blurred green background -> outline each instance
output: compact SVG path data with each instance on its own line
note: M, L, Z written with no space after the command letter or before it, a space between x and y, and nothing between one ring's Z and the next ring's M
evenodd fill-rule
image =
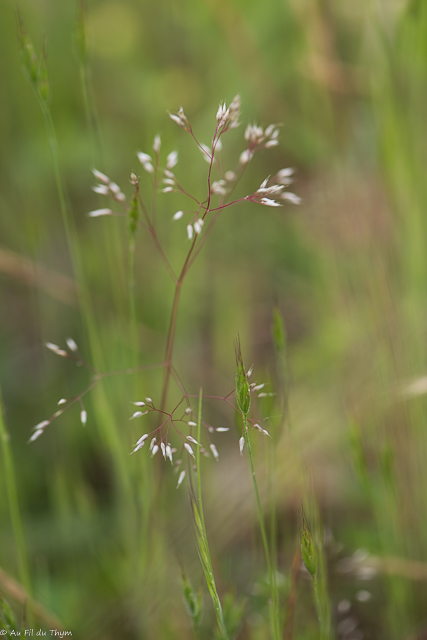
M88 1L83 14L88 41L88 66L78 55L79 3L20 0L19 11L38 54L45 39L59 161L77 239L81 270L77 269L62 220L46 124L32 88L22 69L15 2L0 2L0 163L0 342L0 377L4 423L0 494L0 590L22 620L25 596L14 579L79 639L190 638L192 633L182 596L180 563L197 589L202 582L186 488L175 491L176 475L144 452L129 458L132 445L146 427L129 421L131 401L148 395L159 401L161 372L107 379L85 399L89 422L83 429L76 406L57 419L34 444L26 445L33 426L53 413L59 398L76 395L90 382L89 374L43 348L47 340L61 345L71 335L97 370L112 370L162 361L173 289L147 234L137 233L136 270L139 354L133 352L129 318L127 229L122 219L88 219L87 212L106 204L91 191L93 166L104 172L131 197L130 171L142 173L135 151L151 152L154 134L161 133L163 153L179 149L178 179L192 193L203 195L207 167L192 140L167 117L182 105L200 141L210 142L219 101L242 96L242 126L224 137L224 154L232 168L242 148L246 123L281 123L280 145L254 158L239 189L240 196L255 190L264 178L287 166L295 167L293 191L304 199L300 207L267 208L247 203L225 211L185 283L178 322L175 362L188 389L219 395L232 391L235 373L234 342L239 332L246 364L254 363L256 381L270 380L274 391L280 382L271 329L275 304L285 321L288 417L280 417L276 401L260 403L259 415L273 415L271 448L253 433L266 516L277 508L277 554L282 602L286 604L297 534L297 507L302 495L314 495L324 530L333 637L346 640L423 638L427 628L427 437L426 433L427 205L427 2L421 1L270 0ZM269 638L266 579L247 461L238 456L239 431L233 429L216 440L220 462L204 461L205 509L219 591L234 604L244 601L245 610L238 638ZM169 221L184 201L170 194L158 195L159 234L174 267L181 265L187 247L184 226ZM300 576L293 638L318 638L309 580ZM205 407L212 424L233 427L235 418L222 404ZM201 637L213 638L214 619L206 592ZM273 477L276 499L269 501L269 477ZM51 628L44 613L33 625ZM150 193L147 175L141 180L141 193Z

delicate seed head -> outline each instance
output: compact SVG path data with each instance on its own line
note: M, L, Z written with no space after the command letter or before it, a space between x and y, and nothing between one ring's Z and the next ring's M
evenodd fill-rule
M97 217L101 216L110 215L113 213L111 209L105 208L101 209L100 209L92 211L87 214L89 218L90 217Z
M219 455L217 450L214 444L210 444L210 448L215 459L217 460L219 459Z
M301 198L295 194L290 192L284 192L281 196L282 199L291 203L297 205L301 204Z
M187 236L190 241L193 237L193 228L191 224L187 225Z
M188 435L186 437L188 441L189 441L197 445L199 445L199 444L192 436Z
M152 453L152 451L155 445L156 441L156 437L154 437L151 441L150 446L149 448Z
M145 400L147 403L152 404L153 401L152 400L150 397L146 397Z
M33 431L37 431L38 430L43 429L50 424L49 420L45 420L39 423L34 427L33 426Z
M145 406L146 403L142 401L137 401L139 402L132 402L132 404L136 406L141 407Z
M152 164L152 160L151 156L143 152L138 152L137 154L138 158L142 165L145 170L150 174L154 172L154 168Z
M85 426L87 422L87 414L86 410L83 409L80 414L80 419L83 426Z
M214 430L217 432L225 432L229 431L229 428L223 427L219 427Z
M282 205L274 200L267 198L261 198L260 203L261 204L268 206L277 207L282 206Z
M69 349L74 352L78 351L78 347L76 343L72 338L68 338L66 341L66 343Z
M181 471L181 472L178 479L177 488L181 485L185 477L186 473L185 469L184 471Z
M141 163L141 164L150 163L152 162L152 159L150 155L143 152L138 152L137 154L138 158Z
M164 459L166 459L166 447L164 443L162 441L160 444L162 454L163 454Z
M110 179L104 174L101 172L95 169L92 169L92 172L94 175L98 180L106 185L107 185L110 183Z
M48 342L44 344L48 349L52 351L58 355L62 357L68 357L68 353L64 350L63 350L57 345L53 343Z
M182 218L184 214L183 215L183 211L179 210L181 211L178 211L174 214L172 219L174 220L178 220Z
M167 157L166 168L169 170L173 168L178 162L178 153L179 152L175 151L170 152Z
M197 423L193 421L189 421L188 424L188 425L192 427L196 427L197 425Z
M169 462L173 463L172 450L171 446L168 443L166 446L166 457L171 461Z
M192 412L191 407L187 407L185 410L185 414L187 414L187 415L191 413Z
M131 453L132 454L136 452L142 448L144 446L145 442L144 440L140 442L138 442L135 446L135 447Z
M243 451L245 442L245 438L242 436L239 441L239 445L240 455L243 455Z
M196 220L196 221L193 226L194 226L194 231L197 233L195 234L199 234L201 233L204 222L204 220L200 218L201 219Z
M130 419L130 420L140 417L144 415L144 413L140 411L137 411L133 413Z
M34 441L42 435L44 431L43 429L37 429L32 435L28 441L28 442L32 442Z
M253 152L248 149L245 149L241 154L239 160L240 164L247 164L251 159L253 155Z
M188 453L193 457L195 457L192 447L187 443L184 443L184 446Z
M142 444L140 443L146 442L144 441L148 438L148 434L145 434L141 436L138 440L136 444L137 445Z
M152 456L155 456L156 454L159 450L159 448L157 444L155 444L152 448L151 450Z
M61 398L58 402L57 404L60 405L62 405L66 403L67 401L67 399L63 398Z
M161 139L159 135L157 134L154 139L153 148L153 149L156 154L159 153L161 145Z
M108 186L104 185L97 185L92 188L92 190L96 193L97 193L101 195L109 195L110 191Z

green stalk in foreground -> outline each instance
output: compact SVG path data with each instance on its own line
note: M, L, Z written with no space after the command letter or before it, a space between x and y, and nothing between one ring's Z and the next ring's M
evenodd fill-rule
M326 640L330 637L329 628L329 619L324 613L324 607L322 603L321 591L318 579L318 557L311 533L308 527L303 507L301 504L300 511L300 526L301 556L306 568L312 577L313 583L315 600L320 630L320 640Z
M243 418L243 436L241 440L241 452L243 449L243 444L246 443L249 457L260 526L265 556L269 577L271 596L271 622L274 640L280 639L278 607L278 599L276 579L276 574L273 568L265 523L256 477L248 426L247 416L249 412L251 400L250 389L243 363L240 345L239 341L236 350L237 373L236 380L236 397L237 403Z
M196 448L197 484L198 496L197 503L194 497L192 497L192 504L196 525L196 529L198 549L209 592L213 602L220 631L223 640L228 640L228 635L225 623L222 606L220 600L216 587L208 543L204 517L202 497L200 463L200 444ZM201 437L202 391L201 388L199 394L197 434L197 440L199 444Z
M15 472L10 444L10 437L5 424L3 416L2 400L0 391L0 439L3 457L3 467L10 514L16 547L17 552L19 573L20 580L30 598L31 596L31 585L28 558L22 519L20 511ZM28 617L28 622L31 623L31 613Z

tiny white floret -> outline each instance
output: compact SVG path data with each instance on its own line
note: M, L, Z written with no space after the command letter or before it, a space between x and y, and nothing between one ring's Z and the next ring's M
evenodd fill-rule
M184 446L188 453L193 457L195 457L192 447L187 443L184 443Z
M240 164L247 164L250 160L252 158L253 152L252 152L248 149L247 149L241 153L239 160Z
M292 203L293 204L297 205L301 204L301 198L295 194L290 192L286 192L281 195L282 199Z
M167 159L166 166L169 170L173 168L178 162L178 152L176 151L172 151L172 152L168 154Z
M199 445L199 444L192 436L188 435L186 436L187 440L188 440L193 443L197 445Z
M83 426L85 426L87 422L87 414L86 410L83 409L80 414L80 419Z
M181 485L185 477L186 473L185 469L184 471L181 471L181 472L178 479L177 488Z
M219 459L219 455L217 450L214 444L210 444L210 448L215 459L217 460Z
M66 343L69 349L74 352L78 351L78 347L76 343L72 338L68 338L66 341Z
M96 178L105 184L109 184L110 182L110 180L106 175L99 171L95 169L92 169L92 172Z
M63 350L57 345L53 343L48 342L44 344L48 349L52 351L58 355L62 357L67 357L68 353L64 350Z
M240 455L243 455L243 451L245 442L245 438L242 436L239 441L239 445Z
M32 435L28 441L28 442L32 442L34 441L44 433L43 429L38 429L40 430L35 431Z
M133 413L130 419L131 420L135 418L136 418L140 417L144 415L144 413L140 411L137 411Z
M178 211L174 214L172 219L176 221L182 218L184 214L182 210Z
M194 226L194 231L197 233L195 234L199 234L201 233L204 222L204 220L200 218L201 219L196 220L193 226Z
M157 153L160 151L161 143L161 139L159 135L157 134L154 139L153 148L154 152Z
M36 425L33 429L35 431L42 429L50 424L48 420L44 420Z
M105 185L97 185L92 188L92 190L96 193L97 193L101 195L108 195L109 193L109 187L108 187Z
M190 241L193 237L193 228L191 224L187 225L187 236Z
M110 215L113 213L111 209L105 208L101 209L99 209L92 211L87 214L89 218L90 217L97 217L101 216Z

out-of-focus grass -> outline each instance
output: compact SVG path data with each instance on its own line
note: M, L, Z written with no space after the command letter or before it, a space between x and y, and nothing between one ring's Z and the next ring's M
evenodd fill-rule
M94 103L100 119L101 153L88 127L74 41L77 7L72 3L19 5L28 31L38 47L45 32L60 163L67 189L93 315L91 331L75 290L78 280L63 228L43 118L20 66L14 5L0 5L2 100L0 104L1 165L0 182L1 384L35 598L61 618L64 626L83 638L187 638L191 632L181 594L179 558L196 589L203 580L192 538L190 509L185 491L175 491L176 477L165 472L160 489L158 468L144 454L127 457L140 426L128 421L130 399L158 393L162 376L155 372L104 381L87 402L88 426L82 430L77 409L66 412L33 446L26 446L31 426L52 413L59 398L73 396L87 384L87 374L42 349L46 340L61 343L70 334L103 369L121 369L133 362L129 320L127 234L119 220L87 220L86 212L99 206L90 171L94 163L124 188L131 170L138 171L135 150L149 151L155 133L160 132L165 150L180 150L179 170L190 191L200 191L205 169L198 152L166 116L182 103L201 139L208 142L218 101L242 93L244 120L283 123L281 146L249 167L245 185L257 185L279 166L296 166L296 191L305 201L299 209L270 210L242 205L223 217L185 284L178 325L176 359L189 387L227 393L234 384L234 338L240 332L247 362L254 362L257 380L277 375L271 329L275 303L285 318L290 389L288 422L273 419L279 584L281 601L286 603L297 528L297 506L302 494L316 495L325 541L332 623L341 639L353 621L364 638L410 638L425 627L425 572L412 562L427 559L425 397L405 398L399 393L408 380L425 374L426 240L426 123L427 7L423 1L346 3L287 0L267 3L216 0L180 2L89 2L86 12ZM219 465L202 462L206 523L219 595L246 602L241 638L266 638L268 588L247 467L238 455L238 432L230 432L219 444ZM173 289L148 238L136 235L137 310L142 363L162 360ZM0 501L0 568L19 578L20 562L7 499ZM296 638L317 638L316 616L309 579L300 575L294 625ZM182 230L168 222L177 207L166 194L159 199L159 228L172 262L178 266L183 255ZM268 501L267 442L254 442L261 498ZM200 634L207 638L214 619L206 595ZM211 406L212 420L233 425L233 417L221 407ZM228 154L239 152L242 129L230 133ZM1 496L10 484L4 465L0 474ZM352 556L363 547L371 556ZM23 612L9 594L19 619Z

